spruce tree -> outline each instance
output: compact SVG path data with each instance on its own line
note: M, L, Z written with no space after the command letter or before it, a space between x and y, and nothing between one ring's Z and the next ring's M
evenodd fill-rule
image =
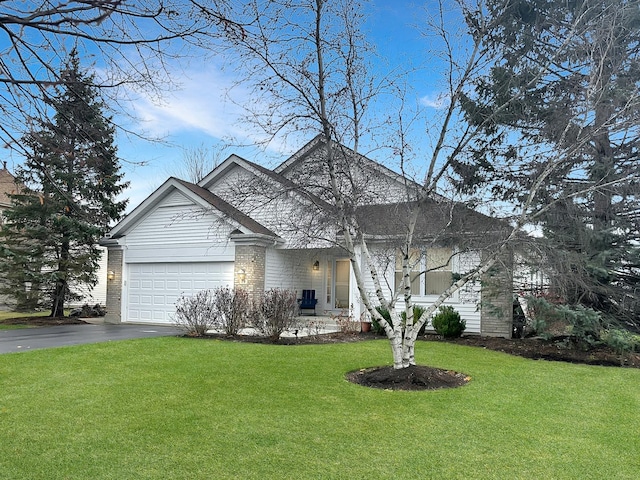
M81 70L78 55L74 49L60 73L61 83L56 87L54 95L47 100L53 114L53 119L42 119L22 140L28 153L23 165L16 173L16 179L25 186L22 191L12 197L12 206L7 212L0 239L0 273L5 279L5 292L14 296L21 308L33 308L37 302L51 309L51 316L62 316L66 302L79 298L75 290L81 285L94 286L97 282L96 272L100 255L97 243L112 222L120 218L127 203L116 199L126 186L121 172L115 144L115 130L110 119L105 114L106 107L93 84L93 76Z
M568 303L591 307L613 322L623 321L630 326L639 326L640 252L640 184L638 119L640 110L640 0L605 2L594 0L488 0L486 12L467 10L467 23L485 48L485 52L496 60L476 82L476 89L463 101L468 121L484 130L485 137L474 145L469 161L457 164L462 187L469 178L500 178L493 191L497 199L521 201L550 165L554 165L553 175L546 177L535 207L539 213L536 217L544 233L545 256L554 289ZM488 14L491 31L480 30L477 17Z

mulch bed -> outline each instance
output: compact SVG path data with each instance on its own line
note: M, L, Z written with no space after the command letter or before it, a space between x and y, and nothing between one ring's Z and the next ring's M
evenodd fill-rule
M571 341L569 337L559 337L547 340L539 338L509 339L473 336L449 340L443 340L450 343L478 347L502 352L513 355L539 360L559 361L580 364L640 368L640 353L631 353L621 356L611 349L604 346L598 346L585 349ZM443 341L442 339L426 336L425 341Z
M389 390L436 390L446 388L455 388L467 384L471 379L467 375L457 372L420 365L414 365L403 369L396 370L391 366L369 368L347 373L346 377L350 382L373 388Z
M445 340L435 335L428 335L417 342L443 342L489 349L532 359L558 361L594 365L640 368L640 354L636 353L628 354L622 357L610 349L601 346L585 350L572 343L570 339L561 337L549 340L535 338L513 339L473 336L467 336L457 339ZM463 373L456 372L418 365L396 371L390 366L369 368L351 372L347 376L347 380L369 387L393 390L429 390L458 387L466 384L471 379ZM276 341L264 337L211 335L196 338L270 344L293 345L340 343L379 339L386 342L386 337L377 336L371 333L334 333L313 336L280 338ZM39 316L7 319L2 323L35 326L47 326L88 323L76 317L59 317L55 318Z
M56 317L35 316L31 317L22 317L5 319L0 323L11 325L24 325L36 327L41 326L54 326L76 324L85 324L88 323L76 317Z

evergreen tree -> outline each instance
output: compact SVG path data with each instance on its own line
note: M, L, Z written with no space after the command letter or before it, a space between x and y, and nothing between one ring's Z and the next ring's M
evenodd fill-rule
M640 276L639 184L640 52L640 2L636 0L605 2L597 0L488 0L486 12L467 10L467 23L473 31L480 15L489 15L496 27L490 32L476 30L487 52L498 59L484 76L477 80L474 93L463 100L466 114L471 123L484 129L487 137L475 144L470 161L457 163L461 183L494 175L503 182L495 186L493 194L504 200L521 200L548 165L554 165L554 174L546 178L537 203L538 219L545 234L546 254L554 286L566 302L594 308L611 321L624 321L629 325L638 325Z
M23 138L24 145L29 153L23 165L16 173L17 180L24 185L24 189L12 197L12 207L6 213L7 220L1 231L0 244L5 242L0 254L0 273L5 279L5 292L14 295L21 308L32 308L37 301L51 307L51 316L62 316L65 303L78 297L74 289L80 285L95 285L97 281L96 272L100 255L97 245L111 223L120 218L126 205L126 201L117 201L116 197L127 186L122 180L114 139L115 131L110 121L103 113L105 106L92 83L92 76L81 71L77 53L74 49L61 72L62 84L48 101L54 113L53 120L41 120L37 127Z

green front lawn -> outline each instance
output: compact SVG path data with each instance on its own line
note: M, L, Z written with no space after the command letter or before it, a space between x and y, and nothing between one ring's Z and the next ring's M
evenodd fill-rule
M372 390L345 382L344 374L351 370L390 362L390 352L386 341L306 346L278 346L179 338L156 338L0 355L0 478L15 479L313 479L324 478L367 479L636 479L640 468L640 370L585 366L529 360L487 350L441 343L418 344L417 351L419 363L465 372L473 378L467 386L453 390L413 392Z

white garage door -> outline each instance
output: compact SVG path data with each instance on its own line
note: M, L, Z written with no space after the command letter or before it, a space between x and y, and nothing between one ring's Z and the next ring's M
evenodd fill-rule
M125 321L132 322L165 323L174 323L175 303L182 294L191 295L201 290L233 285L233 262L212 262L210 263L171 263L129 264L128 275L127 313Z

